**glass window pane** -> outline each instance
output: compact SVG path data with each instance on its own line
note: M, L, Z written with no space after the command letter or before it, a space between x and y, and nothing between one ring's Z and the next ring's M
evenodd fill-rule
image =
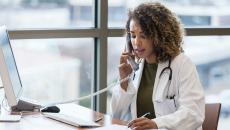
M121 0L108 0L108 6L109 4L108 11L108 26L111 27L125 27L125 23L127 18L127 7L128 9L126 2L127 4L127 1Z
M186 37L184 47L185 52L192 60L196 65L199 75L200 79L205 91L206 101L207 102L221 102L221 110L220 119L218 127L218 129L225 130L229 129L228 125L230 120L230 101L229 103L230 95L230 60L230 41L229 43L230 37L228 36L198 36L194 37Z
M68 39L44 39L22 40L12 40L12 46L15 57L18 67L22 82L23 88L23 97L36 100L43 103L52 103L74 99L78 98L81 96L89 95L91 91L93 65L92 61L94 49L92 48L93 44L93 38L72 38ZM79 102L82 106L90 107L91 100L87 99Z
M182 23L186 26L229 26L230 24L230 10L228 9L230 4L230 1L226 0L221 0L217 1L213 0L151 0L152 1L159 1L164 4L181 18ZM127 0L126 1L120 0L110 0L108 1L109 5L109 9L108 16L109 24L108 22L109 27L125 27L125 23L127 19L127 15L129 8L133 8L141 3L146 2L150 2L150 0Z
M125 37L109 37L108 40L108 55L107 60L108 64L107 79L107 87L111 85L113 85L113 86L117 83L119 76L118 66L120 62L120 56L123 51L125 47L126 40ZM112 88L108 93L107 104L107 112L110 113L111 113L111 108L110 108L112 92Z
M1 7L0 15L1 19L0 20L0 25L5 25L9 28L11 29L20 28L55 28L76 27L94 27L94 19L93 0L47 0L49 1L41 0L21 0L17 1L13 0L6 0L2 1L2 0L0 2L0 9Z

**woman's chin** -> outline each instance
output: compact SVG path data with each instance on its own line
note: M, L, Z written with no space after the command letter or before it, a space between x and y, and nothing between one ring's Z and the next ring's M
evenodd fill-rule
M145 56L143 55L137 54L137 57L141 58L145 58Z

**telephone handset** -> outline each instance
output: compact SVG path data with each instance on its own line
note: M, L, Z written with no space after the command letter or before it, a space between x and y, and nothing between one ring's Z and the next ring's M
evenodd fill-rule
M133 70L136 71L139 69L139 64L135 62L135 60L131 57L129 55L128 61L130 64ZM126 46L126 50L131 53L132 51L132 49L130 48L132 48L130 35L128 32L126 38L127 41Z

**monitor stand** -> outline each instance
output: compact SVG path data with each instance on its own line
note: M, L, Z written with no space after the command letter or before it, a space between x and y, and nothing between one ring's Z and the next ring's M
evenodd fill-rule
M36 110L36 112L40 111L40 109L42 106L38 104L31 101L29 101L25 99L21 99L17 102L19 103L15 106L11 107L11 111L14 112L19 112L26 111L35 112Z
M10 114L9 111L2 109L1 108L0 115L0 122L16 122L20 121L21 117L22 117L22 113L20 112L39 112L41 107L43 106L36 104L38 103L32 103L32 101L25 101L25 99L21 100L19 100L17 105L12 107L11 106L11 110ZM0 104L0 107L2 107L1 105L3 104Z
M3 114L1 114L0 117L0 122L16 122L20 121L21 117L21 115L11 115L7 114L9 115Z

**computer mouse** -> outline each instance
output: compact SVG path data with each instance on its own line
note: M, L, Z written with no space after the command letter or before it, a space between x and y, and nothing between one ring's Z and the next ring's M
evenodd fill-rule
M57 113L60 112L60 109L56 106L49 106L44 108L40 111L43 112Z

